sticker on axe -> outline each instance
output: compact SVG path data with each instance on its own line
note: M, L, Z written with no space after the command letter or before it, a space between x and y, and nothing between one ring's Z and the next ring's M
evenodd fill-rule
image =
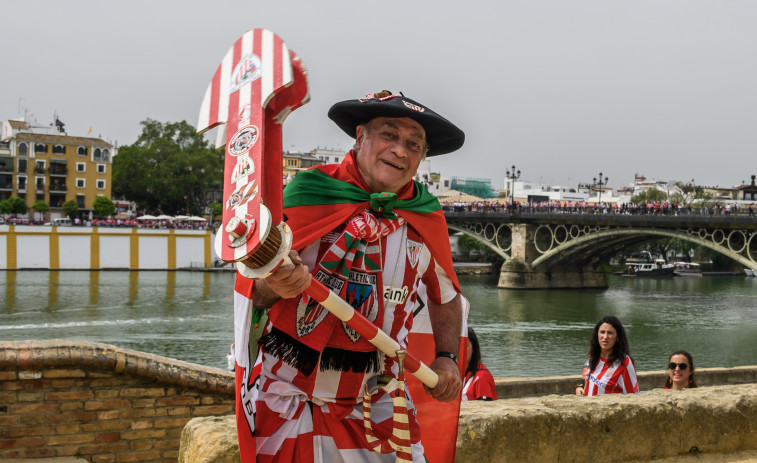
M237 158L237 162L232 172L230 183L237 183L241 178L249 175L255 172L254 164L251 158L246 155L244 155Z
M257 180L253 180L253 181L235 190L230 196L227 202L227 209L231 208L235 209L246 204L249 200L253 199L258 192L257 184Z
M235 67L230 77L229 88L229 94L233 93L248 84L256 80L262 76L261 67L261 60L256 54L247 54L242 57Z
M258 139L259 129L253 125L249 125L239 130L228 144L228 153L234 156L240 156L248 152Z

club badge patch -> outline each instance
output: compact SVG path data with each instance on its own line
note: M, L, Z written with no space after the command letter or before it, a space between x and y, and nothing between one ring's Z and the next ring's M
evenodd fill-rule
M240 156L246 154L256 142L258 138L259 131L257 127L253 125L249 125L239 130L228 144L228 153L234 156Z
M256 80L262 76L261 67L261 60L256 54L247 54L242 57L235 67L230 77L229 94L233 93L248 84Z
M312 298L308 298L308 302L300 301L297 307L296 330L297 336L301 337L311 333L325 318L329 311ZM346 281L337 276L328 274L319 269L313 277L320 281L331 290L339 295Z
M424 112L425 110L425 108L421 107L421 106L410 103L404 100L403 101L404 105L410 109L420 112Z
M412 268L416 267L418 263L422 247L422 243L416 242L408 239L406 242L407 252L407 257L410 263Z
M378 301L376 297L377 289L377 276L374 274L350 271L345 300L352 306L355 311L361 314L370 321L375 323L378 313ZM360 339L360 334L343 322L341 322L348 337L355 343Z
M257 180L255 180L240 187L229 196L226 206L227 209L234 209L244 205L258 194Z
M244 155L239 157L234 168L232 172L231 179L231 183L236 183L243 177L247 176L255 172L253 160L248 156Z

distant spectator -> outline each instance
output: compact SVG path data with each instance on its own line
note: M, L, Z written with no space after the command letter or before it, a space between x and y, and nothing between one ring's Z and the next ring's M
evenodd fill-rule
M462 391L462 400L479 400L488 401L497 400L496 388L493 377L489 371L481 361L481 355L479 342L473 328L468 327L468 340L466 369Z
M668 377L665 384L664 389L668 389L681 390L687 388L696 388L697 386L694 376L694 364L692 355L685 351L681 350L673 353L669 358L668 371Z
M575 395L590 396L615 393L639 393L638 383L633 361L629 355L630 351L628 340L626 333L619 319L613 316L605 316L596 323L590 339L590 346L589 357L585 365L583 374L584 382L575 388Z

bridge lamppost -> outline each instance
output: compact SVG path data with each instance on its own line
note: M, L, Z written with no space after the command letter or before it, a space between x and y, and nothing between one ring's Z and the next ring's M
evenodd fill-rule
M603 174L600 170L599 175L599 179L595 178L593 178L594 186L599 186L598 201L598 205L601 212L601 198L602 186L606 186L608 181L608 177L605 176L603 182Z
M511 170L506 170L506 176L510 181L510 186L511 200L510 202L511 212L515 211L514 196L514 190L515 186L514 184L515 180L519 179L522 171L518 170L516 172L516 165L512 165Z

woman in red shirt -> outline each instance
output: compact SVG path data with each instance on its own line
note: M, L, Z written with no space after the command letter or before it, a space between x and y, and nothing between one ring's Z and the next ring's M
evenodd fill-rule
M584 382L576 387L575 394L589 396L616 393L639 393L638 383L633 361L629 355L630 350L626 333L619 319L613 316L604 316L595 326L590 341L589 359L584 367Z
M468 326L468 345L466 351L467 358L465 375L463 383L462 396L462 400L481 400L488 401L497 400L497 395L493 377L489 371L482 363L479 342L473 329Z

